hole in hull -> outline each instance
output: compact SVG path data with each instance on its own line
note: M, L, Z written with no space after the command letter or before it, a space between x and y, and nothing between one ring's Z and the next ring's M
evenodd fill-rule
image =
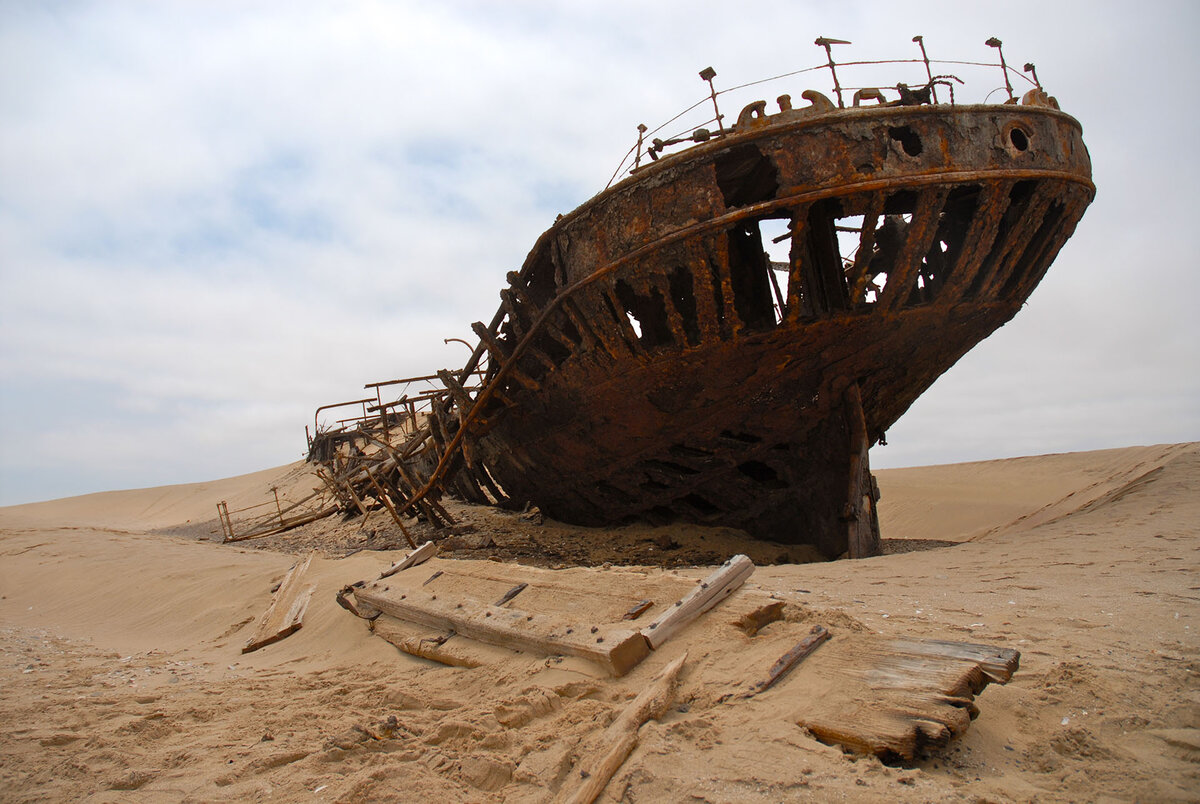
M900 144L905 154L914 157L919 156L923 150L923 146L919 135L910 126L902 126L898 127L888 127L888 133L889 137Z

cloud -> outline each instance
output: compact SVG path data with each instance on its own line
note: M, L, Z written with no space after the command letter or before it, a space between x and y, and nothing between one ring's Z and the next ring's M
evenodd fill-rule
M914 57L911 35L922 32L934 58L991 59L983 38L1001 36L1011 63L1036 60L1040 77L1083 124L1095 166L1099 197L1025 311L946 374L896 427L873 461L929 462L1198 437L1197 278L1195 164L1189 157L1197 113L1175 91L1198 67L1189 39L1199 15L1190 4L1094 5L1082 16L1066 5L1046 4L1036 20L997 19L989 10L922 2L905 6L766 2L737 13L725 3L364 2L289 5L104 3L8 6L0 36L0 357L0 504L124 486L209 479L296 459L303 449L302 430L317 405L358 395L363 383L460 364L466 351L442 338L469 337L469 322L491 318L503 280L552 221L603 188L644 121L654 127L707 93L696 72L711 63L720 89L823 62L811 40L820 34L853 40L841 58ZM819 70L721 98L727 116L749 100L826 85Z

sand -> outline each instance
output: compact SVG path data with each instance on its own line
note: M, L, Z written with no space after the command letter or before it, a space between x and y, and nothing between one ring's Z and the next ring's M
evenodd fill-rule
M1182 444L879 472L884 534L896 545L958 544L857 561L760 566L747 585L788 602L789 618L750 638L717 608L622 679L611 679L585 662L502 652L498 661L475 669L450 668L403 655L334 603L334 593L347 583L373 576L404 553L355 549L384 539L386 517L327 531L324 543L310 529L261 544L223 545L194 538L211 530L215 502L258 503L268 488L303 489L301 465L210 483L94 495L0 510L0 801L548 801L578 757L652 675L685 649L690 652L673 705L662 719L642 728L640 744L607 787L604 801L1196 801L1200 795L1200 444ZM890 766L819 743L795 724L795 707L814 687L797 679L747 701L722 701L723 695L776 658L790 631L813 623L891 635L983 642L1022 651L1021 668L1009 685L988 687L976 701L982 712L964 737L932 756L906 766ZM430 567L477 567L515 551L549 543L566 562L598 533L507 514L473 513L466 517L488 548L453 552L476 560L435 559ZM239 651L298 552L324 545L308 572L316 588L302 631L252 654ZM699 535L682 526L668 532L604 531L642 563L687 552ZM605 595L614 573L661 573L661 569L597 568L564 571L576 596ZM704 549L715 554L742 546L735 537L708 532Z

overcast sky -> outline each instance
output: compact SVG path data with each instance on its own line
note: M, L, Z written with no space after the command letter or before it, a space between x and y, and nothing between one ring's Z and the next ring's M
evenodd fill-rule
M711 64L718 89L819 64L818 34L855 42L837 51L841 59L913 58L912 35L923 34L932 58L990 60L985 38L1001 37L1010 65L1034 61L1044 85L1083 124L1099 196L1024 311L937 382L871 454L874 466L898 466L1200 439L1200 333L1197 231L1197 3L1084 3L680 2L19 2L0 0L0 505L99 491L214 479L291 462L304 454L304 427L318 404L359 397L364 383L462 365L467 349L442 338L471 338L469 323L494 313L500 286L551 222L603 188L643 122L655 126L706 95L697 71ZM812 72L749 91L767 99L811 87L829 92L828 75ZM1002 83L997 69L962 90L973 101ZM728 114L755 97L728 98Z

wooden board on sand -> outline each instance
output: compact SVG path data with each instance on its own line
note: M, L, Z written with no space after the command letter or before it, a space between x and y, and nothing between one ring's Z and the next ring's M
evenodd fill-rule
M304 615L315 587L302 588L303 578L315 553L311 553L291 568L281 583L254 633L241 651L248 653L283 639L301 628Z
M964 733L979 710L973 699L990 682L1006 684L1018 667L1020 655L1015 650L971 643L897 638L853 632L837 634L815 651L786 678L760 696L780 695L780 704L791 708L789 717L819 740L859 753L873 754L887 761L898 760L908 761L946 745L951 739Z

